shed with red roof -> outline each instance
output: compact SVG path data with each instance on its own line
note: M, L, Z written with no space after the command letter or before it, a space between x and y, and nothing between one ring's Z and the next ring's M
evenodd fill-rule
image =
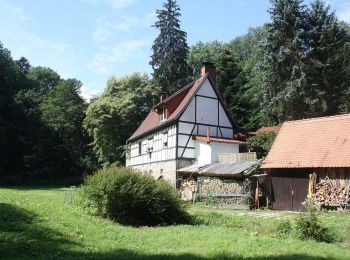
M271 150L262 164L261 168L268 172L271 177L271 191L273 208L285 210L298 210L302 209L301 203L305 200L308 195L321 204L327 206L340 206L348 200L349 194L350 162L350 114L285 122L280 129ZM326 193L330 196L339 196L336 194L346 194L347 198L334 198L334 201L328 201L327 197L323 198L317 197L320 188L327 189ZM310 182L310 174L313 174L315 183ZM328 187L320 187L320 183L322 183Z

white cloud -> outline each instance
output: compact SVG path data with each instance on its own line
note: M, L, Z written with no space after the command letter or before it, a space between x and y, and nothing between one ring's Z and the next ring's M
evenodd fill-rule
M151 45L151 40L146 38L142 39L125 41L118 44L110 48L106 47L102 47L94 56L92 61L87 67L93 72L99 74L109 74L112 72L112 68L115 68L117 64L121 64L129 59L133 55L143 53L145 49L144 47Z
M10 49L14 58L17 59L23 56L27 58L33 66L45 66L50 67L55 70L61 75L65 77L74 77L74 69L78 61L76 49L69 43L61 41L53 41L46 39L40 35L31 31L31 25L36 23L35 19L25 12L23 8L13 5L8 2L4 1L0 10L0 22L1 40L5 47Z
M130 5L136 2L136 0L107 0L111 6L117 9L119 9Z
M116 17L112 16L105 16L101 17L96 20L96 28L93 34L93 39L97 42L105 42L109 40L114 40L120 38L120 35L124 35L126 33L130 33L133 29L142 27L145 28L150 27L154 23L155 19L155 14L156 13L152 12L147 14L143 17L121 16Z
M339 19L348 22L350 22L350 1L346 0L328 0L327 3L331 4L331 8L336 10L336 13Z
M80 96L84 98L86 101L90 101L91 99L96 97L100 95L102 93L99 91L93 90L93 88L92 88L87 85L83 84L81 88L81 92Z
M116 9L120 9L131 5L135 3L138 0L105 0L106 3L110 5L114 8ZM95 0L80 0L81 2L86 3L96 4L99 1Z
M340 11L339 11L338 15L339 19L350 23L350 6L348 7L346 8L348 9L344 9Z

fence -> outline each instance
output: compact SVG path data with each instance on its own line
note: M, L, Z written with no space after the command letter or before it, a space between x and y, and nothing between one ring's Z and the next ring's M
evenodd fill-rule
M257 160L255 152L250 152L248 153L220 153L219 156L219 163L229 163L241 161L255 161Z
M222 208L241 209L245 209L249 210L251 201L251 183L248 179L246 180L238 180L221 178L205 177L199 177L197 181L197 185L194 198L194 202L199 202L211 205Z

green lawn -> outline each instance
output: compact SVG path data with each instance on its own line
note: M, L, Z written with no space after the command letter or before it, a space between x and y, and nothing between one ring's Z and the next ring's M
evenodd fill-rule
M77 259L188 259L325 259L350 259L350 213L343 214L335 213L322 213L321 219L323 223L334 228L339 234L339 241L332 244L320 243L313 241L301 241L292 237L278 237L275 232L277 224L282 219L293 219L299 215L295 213L289 213L269 211L260 211L252 212L225 210L218 210L202 206L190 206L188 211L204 222L200 225L183 225L164 227L148 227L138 228L122 226L107 220L90 215L84 210L73 204L68 205L64 203L64 196L67 189L47 188L0 188L0 258L7 259L19 258L46 259L52 258Z

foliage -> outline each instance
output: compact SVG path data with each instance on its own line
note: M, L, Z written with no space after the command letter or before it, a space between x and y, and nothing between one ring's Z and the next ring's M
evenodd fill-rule
M120 79L113 77L108 81L107 86L102 96L93 101L89 106L86 112L86 116L84 120L84 126L92 139L92 147L100 164L106 166L114 163L123 164L125 159L124 152L124 145L131 134L139 125L150 110L157 95L157 91L148 78L147 74L135 73L129 76L126 76Z
M312 203L312 202L307 200L305 203L307 210L307 214L300 213L299 217L296 221L296 227L299 238L303 240L308 240L312 239L319 242L323 242L330 243L335 241L335 233L328 228L323 226L320 222L317 215L317 208Z
M82 174L94 168L94 156L88 146L89 140L82 127L82 123L86 106L85 101L79 96L81 83L74 79L63 80L56 72L49 68L39 67L31 67L29 61L23 57L17 61L13 60L9 51L0 46L0 155L3 160L0 165L0 184L21 184L32 182L58 181L62 182L70 180L75 181L81 178Z
M303 69L304 65L303 57L305 45L305 37L304 33L306 24L306 12L305 7L302 3L302 0L271 0L272 7L269 11L271 17L271 21L268 25L267 37L265 46L265 54L264 69L267 73L265 76L263 85L265 106L269 117L273 123L279 123L285 120L302 118L307 110L305 106L305 96L306 76Z
M267 156L268 153L271 148L274 141L276 137L276 134L272 132L268 132L266 133L258 133L254 136L248 137L247 140L247 145L248 149L257 153L257 157L260 158Z
M204 62L210 62L216 64L218 63L219 59L219 55L224 45L224 44L220 42L215 40L215 41L203 43L201 41L191 46L189 51L188 58L188 63L191 68L193 68L194 72L194 76L199 76L200 74L200 70Z
M246 83L246 79L238 60L230 49L226 47L223 47L220 53L218 58L217 69L217 86L222 95L224 101L227 106L229 111L239 126L243 126L247 123L248 119L246 116L247 109L249 109L249 100L246 99L244 85Z
M162 180L158 181L154 179L149 175L134 171L128 168L108 168L99 171L95 174L87 177L82 188L82 195L86 205L95 207L98 215L114 219L121 223L140 226L141 225L163 225L181 223L186 223L188 216L184 209L178 193L170 184Z
M276 222L286 219L293 221L297 214L288 212L270 211L261 212L257 211L251 212L223 209L217 209L201 206L189 206L188 210L193 217L199 217L204 222L197 225L176 225L164 227L136 228L119 225L112 221L95 216L91 216L87 211L73 204L68 205L63 203L64 195L70 188L37 187L26 188L0 188L0 258L9 259L139 259L243 259L247 258L264 259L350 259L350 253L349 248L345 246L350 242L350 234L347 227L350 217L348 213L340 214L336 212L320 212L320 219L330 227L334 228L342 237L342 242L336 242L331 244L319 243L313 240L302 241L293 237L282 239L276 236Z
M152 48L153 52L150 63L154 71L153 74L153 78L160 91L170 95L188 83L191 74L191 70L186 61L188 53L188 46L186 40L186 33L180 29L180 9L175 0L166 0L163 6L164 9L158 10L156 11L158 19L154 25L155 28L159 29L159 34L154 41Z
M290 220L283 220L279 222L277 226L277 234L282 237L286 236L290 236L292 231L293 230L292 225Z
M324 2L319 0L315 0L311 5L308 11L308 49L305 54L306 63L307 87L308 85L306 101L308 103L310 116L324 116L333 115L348 109L344 108L344 97L349 84L349 71L347 71L350 64L347 58L350 54L349 50L345 48L346 43L350 41L350 38L345 29L339 23L334 12L330 12L330 6L326 6Z

